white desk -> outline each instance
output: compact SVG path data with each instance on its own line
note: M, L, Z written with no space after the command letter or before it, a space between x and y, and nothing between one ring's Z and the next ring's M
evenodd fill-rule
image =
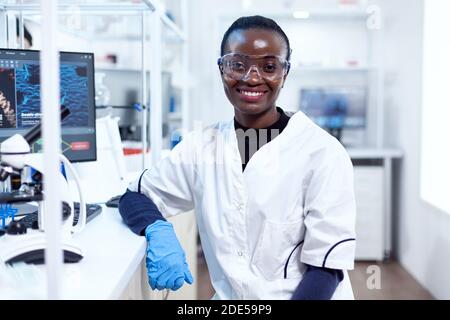
M70 265L65 264L65 268L75 275L68 281L64 284L62 298L67 299L118 299L121 295L133 276L139 268L145 254L146 244L145 237L135 235L124 225L117 209L104 207L102 213L87 224L85 229L75 238L79 240L84 252L84 258L78 263Z
M166 291L152 291L148 285L144 261L146 246L145 237L134 235L124 223L117 209L104 207L102 214L88 223L86 228L78 237L86 255L83 260L76 264L66 264L65 268L68 273L76 275L72 281L68 281L63 288L63 299L163 299ZM190 211L169 219L173 224L177 237L185 252L188 265L195 279L197 272L197 232L194 211ZM196 299L197 293L197 284L196 279L192 285L185 284L182 288L168 295L168 299Z
M88 300L121 299L164 299L166 291L151 291L147 281L144 261L146 246L145 237L134 235L123 222L118 209L103 207L102 213L87 224L85 229L76 236L83 250L84 257L80 262L72 264L64 264L61 291L61 299L84 299ZM195 279L194 284L190 285L185 284L181 289L168 295L168 299L196 299L197 285L196 281L197 267L197 245L196 228L194 212L191 211L170 219L173 224L178 238L185 252L188 265ZM34 279L30 282L21 281L22 289L3 285L0 277L0 299L46 299L45 266L26 265L21 267L14 275L20 279Z
M71 264L64 264L61 291L61 299L119 299L135 274L139 270L145 254L146 244L145 238L134 234L124 225L117 209L104 207L102 213L87 224L85 229L75 237L83 249L84 258L80 262ZM19 288L14 292L9 291L8 295L0 297L3 298L46 299L45 267L41 265L31 266L22 266L19 270L21 271L20 278L36 279L40 281L31 281L30 286ZM0 293L2 290L2 285L0 280Z

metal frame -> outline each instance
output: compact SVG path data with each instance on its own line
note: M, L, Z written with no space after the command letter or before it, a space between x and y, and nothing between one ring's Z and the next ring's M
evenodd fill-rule
M155 165L161 157L162 145L162 76L162 70L161 66L162 62L161 48L162 26L162 21L160 17L160 8L156 9L157 14L152 15L151 19L152 39L151 44L152 50L152 57L150 66L151 72L150 76L151 86L150 109L150 131L151 153L151 166Z
M173 21L169 19L167 15L163 14L160 15L162 21L166 27L167 26L173 32L175 33L180 40L184 41L186 38L186 33L181 30ZM180 0L183 1L185 0Z
M189 75L189 59L190 59L188 42L189 28L188 5L187 0L181 0L182 24L184 31L184 42L182 50L182 54L183 78L184 85L182 89L182 135L186 134L190 129L190 113L189 100L190 94Z
M51 1L45 0L41 0L41 13L47 15L42 24L41 32L47 36L42 37L41 66L41 101L43 137L44 184L45 195L44 206L44 213L46 224L46 245L45 256L47 275L47 297L50 299L59 299L61 296L61 285L63 261L61 225L62 225L61 202L60 186L58 177L60 169L59 157L60 151L60 89L59 66L59 56L56 33L57 27L57 0Z
M0 32L0 47L4 47L3 48L7 47L7 27L8 29L7 22L7 17L6 19L7 13L4 7L2 6L0 6L0 30L4 30L6 32Z
M146 39L146 33L148 26L148 18L145 12L142 12L141 17L141 25L142 29L141 31L142 35L141 44L141 51L142 83L141 82L142 90L142 108L143 106L142 115L142 126L141 130L142 150L142 170L146 169L147 161L146 162L147 155L147 146L148 136L147 138L148 126L147 120L148 118L149 106L147 94L147 69L146 58L148 53Z
M92 13L104 14L108 14L112 12L116 13L119 12L121 13L126 12L137 13L140 11L153 11L155 7L151 2L147 0L143 0L143 3L95 3L73 4L61 3L57 5L58 11L64 11L64 13L73 13L75 8L77 11L75 12L84 11L88 11ZM21 12L34 13L38 14L41 12L40 8L41 8L40 4L5 4L0 7L9 12L15 12L13 11Z
M6 14L7 28L6 37L7 35L7 47L9 48L13 48L13 49L17 48L16 26L16 19L15 15L12 15L7 12Z

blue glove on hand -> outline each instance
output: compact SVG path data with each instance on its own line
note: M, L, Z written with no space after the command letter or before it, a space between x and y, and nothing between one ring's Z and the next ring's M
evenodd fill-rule
M148 243L147 248L147 255L146 260L147 272L150 285L153 290L157 289L159 290L166 289L177 290L183 286L185 280L188 284L193 284L193 278L190 272L186 261L185 254L175 234L172 224L168 221L158 220L145 228L145 235Z

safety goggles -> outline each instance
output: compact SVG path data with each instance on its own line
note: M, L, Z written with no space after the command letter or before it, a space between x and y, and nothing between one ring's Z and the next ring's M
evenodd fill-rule
M277 56L250 56L234 53L230 53L223 56L218 59L218 64L224 74L232 79L240 81L246 79L254 70L260 77L270 81L280 80L282 78L288 73L290 66L289 62L281 57Z

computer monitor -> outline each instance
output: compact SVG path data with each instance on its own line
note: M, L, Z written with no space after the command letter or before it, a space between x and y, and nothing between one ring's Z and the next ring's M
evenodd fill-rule
M300 110L304 113L317 124L323 128L328 129L365 129L366 125L367 102L366 93L366 88L362 86L350 86L346 87L325 87L305 88L301 89L300 98Z
M96 161L96 127L94 76L94 57L92 53L60 52L60 88L61 104L68 108L71 113L62 123L62 137L61 150L71 162ZM40 51L30 50L0 49L0 142L16 133L23 134L31 127L41 120L40 99ZM38 141L32 145L32 150L38 152L42 147L42 142Z

